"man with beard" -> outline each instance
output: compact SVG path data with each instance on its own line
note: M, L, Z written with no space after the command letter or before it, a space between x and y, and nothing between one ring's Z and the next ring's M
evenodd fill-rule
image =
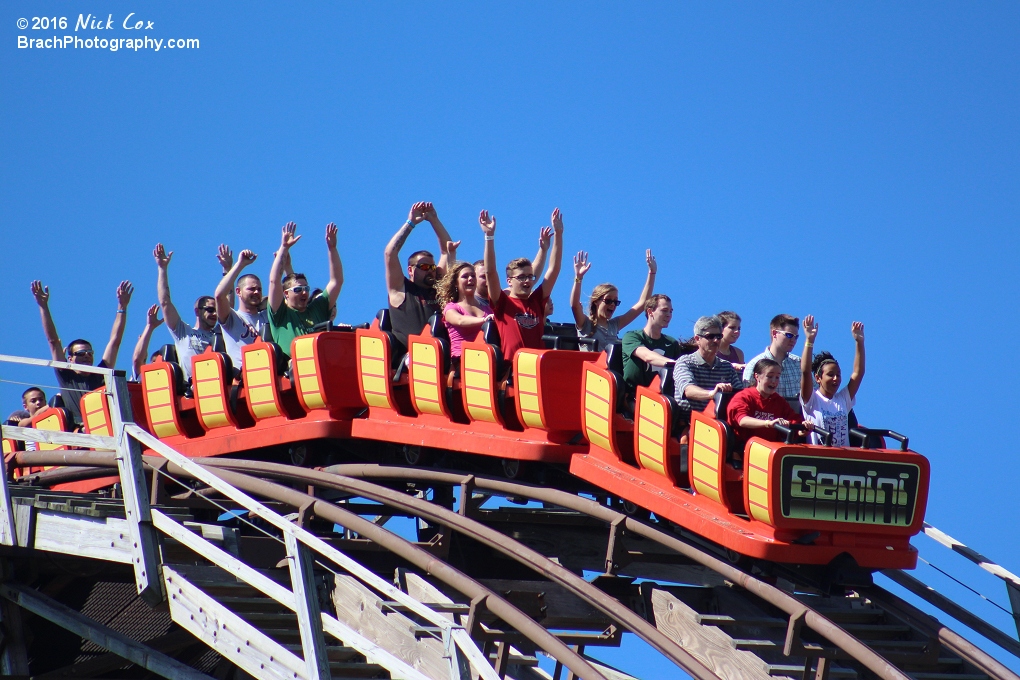
M31 290L40 308L43 328L53 361L92 366L94 361L94 351L91 343L83 339L72 340L67 347L63 348L48 306L50 292L40 281L36 280L31 283ZM96 373L88 373L56 367L55 371L64 407L69 413L75 426L81 423L80 399L86 393L104 385L104 376ZM127 309L133 290L130 281L122 281L116 291L118 307L110 338L98 367L114 368L126 325Z
M384 249L385 274L392 331L399 344L391 349L392 362L397 362L407 352L407 336L420 333L427 324L430 317L440 311L436 299L435 281L444 275L447 263L455 257L456 248L461 242L451 242L449 234L439 219L432 202L418 202L413 205L405 222ZM440 257L438 266L431 252L424 250L416 251L407 258L406 277L400 263L399 251L415 227L422 221L429 221L439 242Z
M261 280L254 274L246 274L238 278L242 270L256 261L257 255L250 250L242 250L238 260L225 275L215 290L215 302L217 317L223 334L224 344L233 364L235 376L239 375L242 361L242 347L252 343L257 338L265 338L268 327L267 313L261 306L263 298ZM231 307L230 294L233 289L237 302L237 310Z
M191 378L191 357L201 353L209 346L215 344L215 330L217 323L216 310L213 297L203 295L196 300L194 308L196 319L194 326L188 326L180 316L171 298L168 277L168 267L174 251L166 252L163 244L158 243L152 252L158 268L157 287L157 297L164 316L166 326L174 340L178 362L187 381Z
M343 284L343 268L337 248L337 226L333 223L327 224L325 237L329 259L329 271L330 277L323 294L310 299L310 289L305 274L295 273L282 277L289 256L290 248L298 242L301 236L295 236L296 224L291 222L282 227L281 248L277 252L270 272L269 293L269 325L273 340L289 359L293 339L310 332L312 327L329 319L331 310L335 304Z

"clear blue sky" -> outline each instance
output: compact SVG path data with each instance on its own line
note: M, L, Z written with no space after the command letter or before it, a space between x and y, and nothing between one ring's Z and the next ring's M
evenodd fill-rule
M220 242L260 253L254 271L266 277L281 225L294 219L305 237L294 251L297 266L322 286L327 276L322 227L336 221L347 280L339 301L339 319L360 323L385 303L381 251L415 200L432 200L467 260L481 256L482 241L475 216L482 207L499 216L498 258L530 255L554 205L564 210L567 255L585 248L595 264L588 280L615 282L625 300L636 299L643 283L643 249L652 247L661 266L656 288L674 298L673 335L688 335L697 316L731 308L743 315L744 352L756 353L767 343L767 320L780 311L819 318L818 349L831 349L847 367L852 360L851 320L866 323L868 366L857 409L864 424L899 429L933 464L929 521L1014 570L1020 570L1020 543L1016 539L1018 458L1012 433L1020 401L1008 369L1017 356L1017 254L1020 93L1020 6L1015 3L674 3L627 5L588 3L427 4L393 3L126 3L103 0L91 3L7 2L0 9L0 223L7 326L0 339L2 353L46 357L46 348L28 282L39 277L51 287L53 312L64 341L80 335L103 347L114 315L116 282L130 278L137 288L118 365L126 368L148 304L155 302L154 243L176 251L169 275L175 300L186 317L196 296L212 292L219 276L214 250ZM189 50L17 49L17 39L73 35L79 9L113 19L113 30L79 30L79 38L198 38L201 47ZM19 30L17 19L44 15L69 17L67 30ZM962 576L976 572L920 538L923 555ZM633 652L625 666L646 678L665 675ZM570 276L556 289L557 317L566 320ZM20 387L4 383L0 390L4 414L17 404ZM122 29L129 12L155 24L148 32ZM3 371L3 378L46 383L49 374ZM1002 603L1000 582L966 577ZM426 226L413 235L408 248L435 247ZM967 604L1009 630L1009 620L969 600Z

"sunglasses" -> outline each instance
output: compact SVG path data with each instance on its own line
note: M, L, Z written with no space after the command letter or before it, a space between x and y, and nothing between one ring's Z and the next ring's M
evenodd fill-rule
M619 299L610 299L604 298L602 302L608 306L617 307L622 303Z
M93 350L78 350L68 354L68 356L80 357L91 356L95 355Z
M217 310L214 306L205 306L200 308L200 310L205 312L208 313L213 313Z
M435 271L437 268L437 264L427 263L419 263L414 266L421 271L428 272Z
M781 335L783 336L787 339L792 339L796 340L799 339L799 335L789 332L776 331Z
M537 277L533 274L521 274L523 275L511 276L507 279L513 279L522 282L534 281Z
M722 339L722 333L711 333L709 334L702 334L699 336L707 340L712 341L717 341Z
M297 294L306 293L310 291L310 286L306 285L299 285L291 287L289 290Z

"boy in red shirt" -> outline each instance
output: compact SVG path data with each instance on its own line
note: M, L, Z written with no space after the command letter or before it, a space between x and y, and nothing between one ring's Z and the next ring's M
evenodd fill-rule
M766 358L758 361L754 366L753 375L756 385L742 390L733 396L727 408L727 419L742 448L751 435L770 441L782 441L783 437L774 428L776 424L788 427L803 423L803 417L794 411L785 398L777 393L782 367L778 362ZM813 429L810 424L806 424L805 429Z
M500 285L496 265L494 242L496 219L483 209L480 214L479 221L485 240L484 260L488 296L501 339L503 356L507 366L511 366L516 350L523 348L544 349L542 338L544 330L546 300L550 297L560 270L562 255L563 223L560 210L556 207L552 214L552 224L554 235L549 264L541 283L533 289L536 279L531 262L526 258L513 259L506 267L506 280L509 287L509 293L503 291Z

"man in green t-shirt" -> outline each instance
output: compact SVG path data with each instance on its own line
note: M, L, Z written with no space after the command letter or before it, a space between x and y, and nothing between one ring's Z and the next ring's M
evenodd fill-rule
M343 283L343 272L341 260L337 250L337 226L333 223L327 224L325 237L328 251L330 279L322 294L309 301L310 289L305 275L300 273L291 274L281 279L284 265L288 258L290 249L302 236L295 236L296 224L291 222L283 226L280 250L276 252L270 275L268 300L269 304L269 323L274 342L279 345L284 353L289 357L293 339L308 333L313 326L330 319L330 313L336 302Z
M622 339L624 376L629 388L634 389L639 385L647 386L651 381L656 371L661 370L663 380L674 362L680 355L681 349L676 339L662 333L662 329L667 327L671 319L673 311L670 298L662 294L657 294L650 297L645 306L646 323L642 329L626 333ZM645 366L650 366L653 371L647 371Z

